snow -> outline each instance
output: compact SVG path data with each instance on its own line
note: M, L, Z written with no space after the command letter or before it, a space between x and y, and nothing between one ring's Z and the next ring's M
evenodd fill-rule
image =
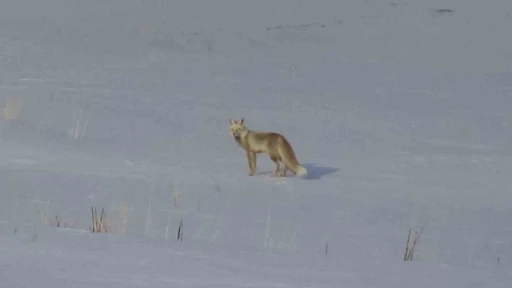
M512 22L510 1L367 1L223 0L213 1L111 0L107 1L5 0L0 11L0 214L0 282L2 287L68 287L75 284L84 287L346 287L508 287L512 279L511 180L512 41L508 36ZM272 162L264 155L258 156L257 175L248 177L246 156L228 133L229 118L243 118L249 129L283 133L291 143L301 164L309 171L305 177L271 178ZM112 230L106 234L89 233L92 206L105 210ZM409 230L422 230L413 261L402 261ZM183 221L183 241L176 240L179 223ZM51 224L57 217L65 227L56 228Z

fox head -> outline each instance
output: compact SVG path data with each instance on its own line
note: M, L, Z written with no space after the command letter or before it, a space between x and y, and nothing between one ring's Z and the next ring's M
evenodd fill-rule
M238 140L242 136L247 132L247 128L244 125L244 118L243 118L239 121L229 119L229 123L230 123L229 129L233 137Z

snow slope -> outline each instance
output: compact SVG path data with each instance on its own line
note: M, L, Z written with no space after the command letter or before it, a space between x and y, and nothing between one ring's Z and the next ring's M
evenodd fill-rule
M213 1L111 0L107 1L5 0L0 11L0 99L2 107L0 165L0 224L2 285L25 288L36 281L51 288L79 284L95 287L162 286L260 287L396 287L401 285L467 287L508 287L512 257L510 196L512 79L511 2L503 0L483 1L363 1L223 0ZM308 170L308 177L269 178L273 165L263 154L258 159L258 176L248 177L245 155L229 135L227 119L244 117L249 129L280 131L290 140L299 159ZM123 215L127 216L122 232L104 235L55 230L48 225L56 217L81 229L89 228L91 206L105 209L115 231ZM422 229L415 262L406 263L402 260L408 229ZM180 220L184 227L184 242L175 241Z

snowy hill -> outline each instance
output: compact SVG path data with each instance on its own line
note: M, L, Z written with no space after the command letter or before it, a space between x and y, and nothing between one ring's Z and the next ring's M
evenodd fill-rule
M147 285L153 287L226 287L393 287L413 283L420 287L508 287L512 262L511 198L512 122L512 41L510 37L512 2L503 0L484 1L318 1L151 0L66 1L5 0L0 11L0 136L2 141L0 153L0 237L3 249L0 257L2 286L27 287L36 281L47 287L64 287L69 283L101 287ZM257 175L248 177L245 153L236 144L228 131L228 119L244 118L249 129L280 132L291 142L299 160L308 170L307 177L270 178L273 165L266 155L258 155ZM91 225L91 206L105 209L112 231L107 235L80 233ZM409 230L422 230L413 262L402 261ZM72 227L71 231L51 228L56 219ZM182 220L184 241L175 240ZM52 273L44 275L41 265Z

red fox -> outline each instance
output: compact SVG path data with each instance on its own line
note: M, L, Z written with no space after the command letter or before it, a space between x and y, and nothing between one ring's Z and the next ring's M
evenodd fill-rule
M258 153L267 153L272 161L276 164L273 173L273 177L282 176L280 177L286 176L287 170L289 170L300 176L304 175L308 172L304 167L300 165L290 144L284 136L278 133L272 132L263 132L251 131L244 126L244 117L239 121L229 119L230 126L229 127L230 131L238 145L244 149L246 153L249 168L248 175L251 176L255 175L256 169L256 158ZM284 164L284 170L279 174L280 163Z

